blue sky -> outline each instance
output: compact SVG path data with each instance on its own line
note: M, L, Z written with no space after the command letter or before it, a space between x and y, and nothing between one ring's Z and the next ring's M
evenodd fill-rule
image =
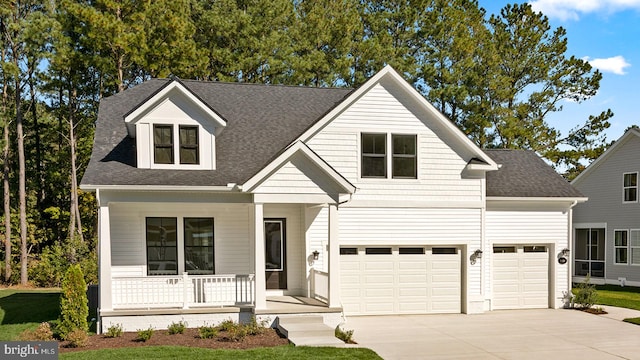
M610 120L611 126L606 132L608 141L615 140L621 136L627 127L635 124L640 125L640 0L535 0L530 2L536 11L541 11L548 17L553 28L561 26L567 30L568 48L567 55L572 55L589 61L592 66L599 69L603 74L598 95L580 104L568 102L563 102L563 110L549 117L549 123L566 134L568 130L581 124L591 115L597 115L609 108L616 114ZM488 14L498 14L501 8L510 3L521 3L525 1L479 0L480 6L486 9Z

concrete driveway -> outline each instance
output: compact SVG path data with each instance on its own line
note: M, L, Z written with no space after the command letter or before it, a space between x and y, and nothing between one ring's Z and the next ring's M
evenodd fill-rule
M495 311L477 315L454 314L443 315L367 316L348 318L343 328L354 330L354 338L360 346L372 349L386 360L401 359L540 359L548 360L555 359L605 360L610 359L640 359L640 326L626 323L614 318L589 314L573 310L562 310L542 309L538 310L511 310Z

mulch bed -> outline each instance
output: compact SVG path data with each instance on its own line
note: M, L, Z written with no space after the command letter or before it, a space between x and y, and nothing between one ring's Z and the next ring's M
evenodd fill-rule
M134 347L168 345L220 349L247 349L261 347L270 347L284 345L288 344L288 340L282 337L273 329L266 329L262 334L256 335L249 335L240 341L229 341L224 338L224 332L221 331L216 338L208 339L201 339L198 335L198 329L185 329L183 334L169 335L167 330L156 330L148 341L144 342L136 340L137 336L137 332L125 332L122 336L115 338L108 338L103 335L96 335L90 336L87 346L80 348L71 348L67 347L67 342L60 342L60 352L66 352L92 350L111 348Z
M601 308L587 308L585 309L578 309L581 311L586 312L592 314L599 315L603 315L608 313Z

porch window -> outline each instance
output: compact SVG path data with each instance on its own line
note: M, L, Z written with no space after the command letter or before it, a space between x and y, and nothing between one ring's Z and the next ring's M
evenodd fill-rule
M615 260L615 264L628 264L628 230L614 230L614 238Z
M185 262L185 271L191 274L214 274L214 218L184 218L184 240Z
M176 218L162 217L148 217L146 220L146 238L148 275L178 275L177 256L177 222Z
M592 277L603 278L605 274L605 228L584 228L582 229L576 229L575 244L575 265L574 267L576 276L585 276L589 274Z
M154 133L154 162L157 164L174 164L173 141L173 125L153 125Z
M198 126L179 126L179 146L180 164L199 164L198 147Z

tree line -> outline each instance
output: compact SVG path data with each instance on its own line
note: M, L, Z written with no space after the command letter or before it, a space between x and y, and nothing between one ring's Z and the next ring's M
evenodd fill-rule
M79 191L78 184L91 153L94 125L100 99L122 91L150 78L173 76L190 79L326 87L357 87L387 64L392 65L435 106L482 148L524 148L534 150L571 178L607 147L603 133L613 113L607 109L584 120L568 133L562 133L546 120L549 114L562 110L563 101L583 102L596 94L602 75L583 60L567 54L567 37L564 28L552 28L544 14L534 12L528 4L507 5L497 14L489 14L473 0L149 0L0 0L0 122L4 128L1 144L3 203L0 237L2 241L2 279L8 284L59 285L67 266L79 262L89 282L97 282L95 200L92 194Z

